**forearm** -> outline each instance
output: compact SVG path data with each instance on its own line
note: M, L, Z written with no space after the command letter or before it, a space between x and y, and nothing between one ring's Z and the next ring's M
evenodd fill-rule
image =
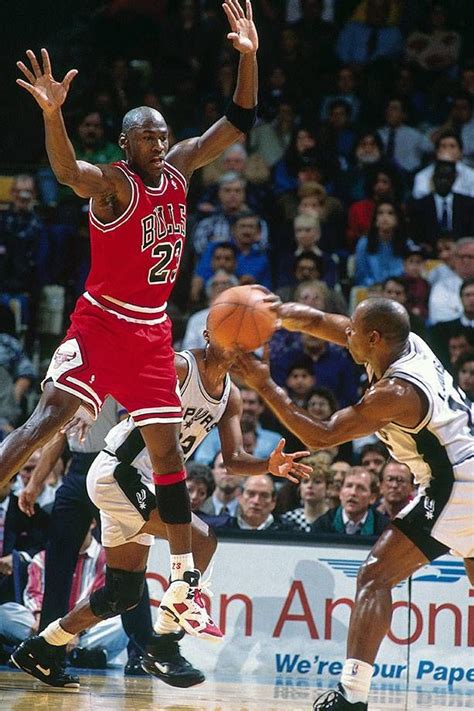
M311 307L295 303L283 304L280 308L280 313L283 327L292 331L301 331L310 335L344 346L346 345L346 336L345 332L350 320L345 316L337 314L329 314Z
M258 69L256 53L252 52L247 54L241 54L239 62L237 82L233 97L234 103L245 109L252 109L257 105L258 87Z
M76 178L78 174L78 167L74 149L66 131L62 112L59 110L51 114L43 114L45 127L45 132L46 148L51 167L57 179L61 183L70 185Z
M260 459L252 456L243 451L239 451L232 454L227 461L224 458L224 462L228 471L234 475L244 477L265 474L269 471L269 459Z
M41 456L33 472L28 486L40 489L44 482L51 472L64 450L66 439L66 435L58 433L42 448Z

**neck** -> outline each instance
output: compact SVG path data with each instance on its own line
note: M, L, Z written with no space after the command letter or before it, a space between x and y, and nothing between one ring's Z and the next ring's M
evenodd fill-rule
M215 491L216 497L221 503L226 505L227 504L232 501L235 497L235 491L232 491L232 492L228 494L224 492L220 489L218 488L217 487Z
M378 358L370 362L377 380L381 378L390 365L399 359L408 349L409 345L406 343L394 349L387 353L380 354Z
M212 395L216 390L220 390L223 386L229 367L228 363L218 358L211 346L207 344L203 352L202 360L199 361L201 378L206 389Z
M367 513L367 510L353 514L349 514L347 511L346 513L349 519L350 520L355 523L359 523Z
M393 235L393 231L390 227L386 229L379 229L379 237L383 240L387 240L391 239Z
M317 518L328 510L328 506L324 500L320 501L314 502L304 502L304 515L307 521L311 523Z

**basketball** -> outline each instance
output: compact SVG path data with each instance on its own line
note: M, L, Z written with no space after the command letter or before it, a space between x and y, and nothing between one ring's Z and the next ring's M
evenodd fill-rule
M264 301L266 294L262 291L249 285L229 288L218 296L211 306L207 322L208 328L214 341L223 348L237 345L243 350L250 352L263 345L271 336L276 326L277 316L269 304Z

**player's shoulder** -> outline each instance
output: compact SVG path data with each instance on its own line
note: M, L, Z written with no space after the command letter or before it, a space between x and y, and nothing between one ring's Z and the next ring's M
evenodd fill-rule
M166 156L166 162L181 173L188 182L193 171L192 164L193 156L199 142L199 137L191 137L178 142L171 148Z

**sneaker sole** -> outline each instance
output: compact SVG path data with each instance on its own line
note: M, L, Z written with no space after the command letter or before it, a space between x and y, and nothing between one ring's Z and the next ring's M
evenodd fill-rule
M10 658L11 663L20 670L24 672L43 683L54 689L62 690L70 692L76 692L80 688L80 684L74 682L68 685L60 686L52 684L47 681L41 677L35 674L32 670L27 668L23 666L12 656Z
M187 680L184 678L174 677L171 675L166 675L155 668L153 664L149 664L144 660L142 663L142 667L146 673L153 676L168 685L177 688L188 688L203 684L206 680L204 674L194 680Z

